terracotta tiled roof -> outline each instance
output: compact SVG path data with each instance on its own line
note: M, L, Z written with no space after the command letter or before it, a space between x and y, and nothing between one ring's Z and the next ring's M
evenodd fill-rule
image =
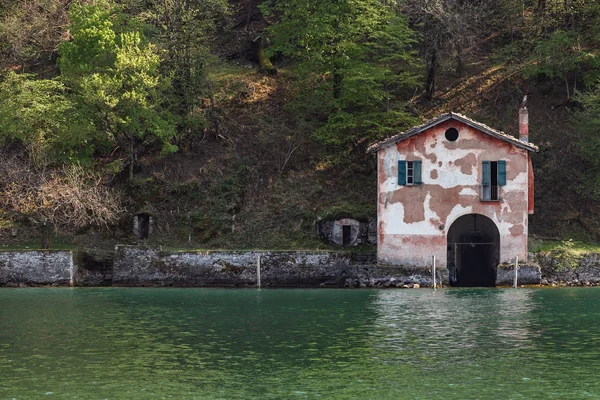
M428 121L421 125L415 126L404 132L395 135L376 143L372 144L367 150L368 153L376 152L383 148L418 134L440 123L453 119L464 123L487 134L526 150L536 152L540 149L537 146L528 142L523 142L513 136L494 129L486 125L476 121L458 113L451 112L443 114Z

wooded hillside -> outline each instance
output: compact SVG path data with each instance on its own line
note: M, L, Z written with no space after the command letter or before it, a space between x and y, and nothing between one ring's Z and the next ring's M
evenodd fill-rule
M246 248L255 247L287 248L324 247L314 234L317 219L343 216L364 219L376 216L376 174L374 158L364 152L369 144L444 112L457 111L507 133L518 135L517 111L524 94L529 96L530 140L542 148L534 157L536 176L536 213L529 222L533 235L600 241L600 3L587 0L228 0L0 0L0 237L6 243L30 243L41 223L53 226L64 241L82 245L131 240L132 215L146 211L156 219L154 241L173 246Z

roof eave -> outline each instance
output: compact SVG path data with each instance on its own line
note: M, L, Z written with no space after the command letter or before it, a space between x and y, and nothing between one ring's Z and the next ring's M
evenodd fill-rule
M396 135L372 145L367 149L367 153L374 153L388 146L416 135L438 124L446 121L450 119L455 119L465 124L496 138L531 152L538 152L539 148L531 143L522 142L515 138L513 139L501 135L482 124L480 124L468 118L456 113L451 112L449 113L443 114L421 125L412 128L403 133Z

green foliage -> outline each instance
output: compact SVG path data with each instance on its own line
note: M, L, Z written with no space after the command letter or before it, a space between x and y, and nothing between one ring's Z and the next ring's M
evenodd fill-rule
M127 149L130 180L133 176L133 166L138 152L143 145L159 145L163 153L172 152L178 149L169 142L175 137L175 126L172 115L161 104L161 92L170 82L159 73L159 57L154 46L146 41L141 32L129 29L129 32L112 21L119 21L119 15L109 2L102 0L97 0L90 3L74 3L70 9L72 41L63 43L60 48L61 58L59 64L63 77L75 90L80 102L88 109L94 120L97 128L105 134L106 141L113 146L120 146Z
M244 184L247 180L250 169L244 165L234 165L230 174L207 182L204 185L197 187L197 193L194 197L201 197L201 205L199 210L188 214L188 223L195 239L202 243L206 242L228 233L235 222L235 215L239 212L243 202L244 192Z
M578 94L575 98L581 105L581 108L573 114L571 120L576 129L576 136L579 149L588 166L582 173L582 181L580 185L580 192L587 197L600 201L600 83L595 88L589 91Z
M563 240L560 245L556 246L555 248L548 252L548 255L556 261L557 271L569 271L574 270L577 268L582 257L582 255L574 249L576 243L570 239L568 240Z
M64 84L57 80L35 79L34 75L20 74L9 72L0 84L0 144L17 141L23 144L29 148L30 154L38 165L61 161L76 160L83 160L91 155L90 145L94 140L94 132L92 124L78 108L76 103L68 96L67 89Z
M105 0L98 0L89 4L74 2L69 9L70 31L73 39L60 45L60 53L61 57L58 62L61 72L67 79L72 78L76 81L77 77L95 73L100 73L108 69L114 64L116 57L116 41L117 35L115 31L113 22L114 10L110 3Z
M497 21L504 22L509 25L510 39L497 51L500 61L523 64L524 77L541 76L551 79L561 79L565 84L567 99L571 96L578 80L582 77L588 82L591 76L599 76L593 70L594 57L597 52L600 38L600 5L595 1L586 0L525 2L513 0L500 0Z
M549 38L539 41L531 58L530 57L531 66L526 70L526 74L531 75L535 73L547 76L551 78L556 77L561 77L565 74L575 69L583 61L583 54L577 33L559 30L552 34Z
M229 5L227 0L205 0L201 2L190 0L136 0L134 1L118 1L149 28L153 39L160 44L162 56L161 71L163 75L171 77L171 86L166 96L171 111L179 117L181 134L195 133L210 123L198 109L203 95L212 96L212 83L206 69L218 61L210 50L210 45L217 30L229 14Z
M278 22L266 29L273 42L268 51L272 54L279 54L296 60L295 68L300 78L300 92L295 105L296 110L305 117L317 121L316 137L343 155L380 137L394 127L410 125L415 122L403 109L403 90L417 86L418 77L414 72L419 62L411 47L417 41L405 18L394 14L392 9L377 0L346 1L277 1L270 6L263 6L263 13L280 18Z
M581 64L585 61L587 55L582 49L579 36L575 32L567 31L557 30L548 38L539 41L535 47L533 54L530 58L529 63L529 67L525 69L525 76L529 77L535 74L542 75L551 78L561 78L565 81L568 99L570 95L568 76L569 73L577 70Z
M342 218L352 218L361 221L365 221L376 216L377 215L376 204L363 205L354 203L343 202L327 208L321 211L320 216L321 218L329 220L336 220Z

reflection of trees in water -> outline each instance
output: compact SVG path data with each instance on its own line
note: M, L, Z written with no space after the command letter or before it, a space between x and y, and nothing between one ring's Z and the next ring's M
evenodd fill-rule
M227 393L236 392L252 397L271 392L286 380L304 381L319 379L329 373L337 374L345 368L354 368L364 352L366 338L375 314L373 310L375 291L293 290L143 289L115 290L100 301L98 307L109 310L111 315L105 315L97 333L101 341L92 346L110 349L111 357L105 362L106 372L93 373L101 379L104 373L119 381L126 377L145 389L163 392L166 387L179 386L174 393L179 393L184 387L201 387L214 394L227 387Z

